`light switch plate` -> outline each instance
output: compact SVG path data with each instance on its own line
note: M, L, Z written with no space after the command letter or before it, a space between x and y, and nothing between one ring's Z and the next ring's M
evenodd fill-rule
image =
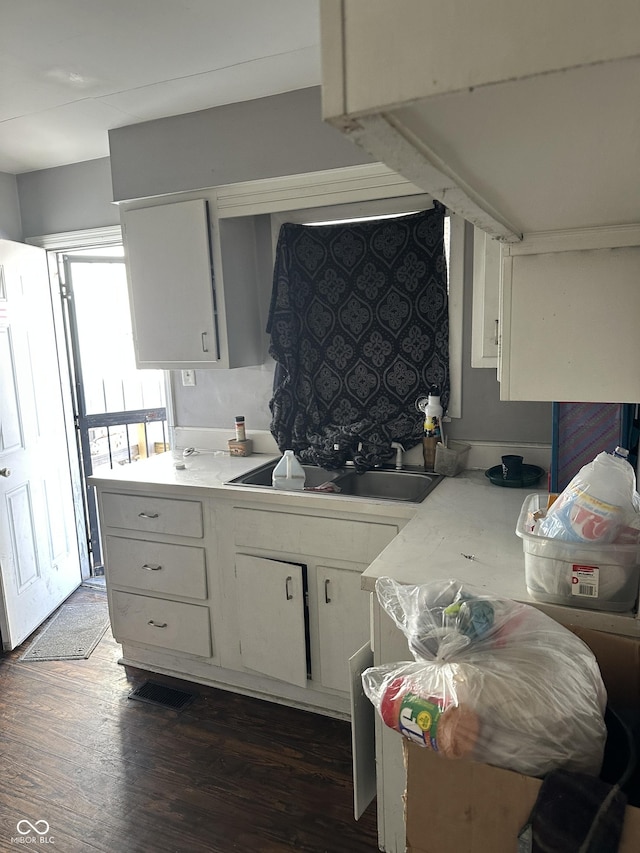
M195 377L195 370L191 369L185 369L181 371L182 378L182 382L183 386L195 386L196 382Z

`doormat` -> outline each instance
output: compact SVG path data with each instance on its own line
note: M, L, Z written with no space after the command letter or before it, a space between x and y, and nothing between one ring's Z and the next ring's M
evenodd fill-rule
M179 711L182 710L194 700L195 695L191 693L154 682L146 681L143 684L133 690L128 694L128 698Z
M109 626L107 599L105 595L104 601L94 599L83 603L71 602L62 605L58 612L43 629L19 659L21 661L43 661L88 659Z

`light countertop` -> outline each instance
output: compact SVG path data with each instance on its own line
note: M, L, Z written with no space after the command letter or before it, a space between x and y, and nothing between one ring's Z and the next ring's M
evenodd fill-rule
M466 471L454 478L445 478L421 504L386 501L370 501L359 498L310 492L298 493L228 485L227 481L274 458L271 454L255 454L249 457L232 457L221 451L206 451L186 459L184 469L175 469L175 463L183 460L168 453L129 465L98 469L89 480L90 484L106 488L113 486L136 492L155 487L170 493L207 496L282 507L294 505L326 515L336 512L356 512L371 516L404 518L407 524L362 575L362 588L373 592L377 578L387 575L407 584L453 578L499 596L534 604L559 621L631 636L640 636L640 621L632 614L621 614L538 603L532 600L526 590L522 541L515 533L516 523L524 500L534 489L504 488L492 485L481 471Z

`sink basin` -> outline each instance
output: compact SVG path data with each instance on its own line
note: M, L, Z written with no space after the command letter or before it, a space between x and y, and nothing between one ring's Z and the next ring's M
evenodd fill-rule
M360 474L354 471L345 474L339 478L337 482L343 495L347 495L377 499L414 502L421 502L437 484L441 478L439 475L414 472L379 469L373 469Z
M272 487L272 474L278 460L265 464L242 475L230 481L230 484L237 485L268 487ZM302 465L305 472L305 487L309 489L317 488L326 482L335 480L341 476L344 471L338 470L329 471L313 465Z
M393 468L375 468L359 474L352 468L344 468L336 470L328 470L312 465L302 465L306 475L305 490L313 490L327 483L333 483L336 488L335 492L326 493L366 499L394 501L421 502L443 478L441 475L423 472L418 469L413 471L404 469L399 471ZM232 480L227 484L234 485L268 488L272 487L272 474L278 459L264 464Z

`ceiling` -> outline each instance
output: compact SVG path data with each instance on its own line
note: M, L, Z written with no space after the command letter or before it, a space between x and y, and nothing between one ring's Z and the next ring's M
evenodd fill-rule
M320 84L319 0L99 0L0 0L0 172L15 174L109 156L108 129L312 86Z

